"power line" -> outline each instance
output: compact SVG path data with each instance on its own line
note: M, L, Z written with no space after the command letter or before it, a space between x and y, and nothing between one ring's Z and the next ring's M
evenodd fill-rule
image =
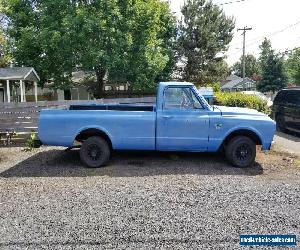
M283 51L278 53L279 54L283 56L285 56L294 51L300 48L300 46L298 46L292 49L287 49Z
M249 41L254 41L246 46L251 46L262 40L266 37L267 38L269 38L275 35L285 32L287 30L300 24L300 21L298 21L298 22L288 26L288 27L285 28L272 33L266 36L260 37L260 39L253 39Z
M264 36L257 37L248 41L251 42L247 44L248 47L252 46L256 44L265 38L269 38L275 35L285 32L287 30L300 24L300 21L297 22L286 27L282 29L269 34ZM233 46L239 44L237 43L234 44L230 46ZM241 47L240 50L242 49Z
M235 0L237 1L232 1L223 3L217 4L216 5L222 6L231 4L243 2L247 1L248 0Z

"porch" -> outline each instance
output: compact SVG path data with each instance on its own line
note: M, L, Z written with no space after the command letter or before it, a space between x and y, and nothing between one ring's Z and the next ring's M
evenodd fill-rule
M24 102L29 101L33 101L38 102L38 90L37 83L40 79L36 71L31 67L14 67L10 68L0 68L0 102Z

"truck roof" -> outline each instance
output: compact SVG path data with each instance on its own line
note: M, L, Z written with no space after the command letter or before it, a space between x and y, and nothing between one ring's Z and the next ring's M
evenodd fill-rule
M186 82L160 82L160 84L159 82L160 86L168 86L173 85L178 86L176 85L180 86L184 85L188 86L192 86L193 84L194 83Z

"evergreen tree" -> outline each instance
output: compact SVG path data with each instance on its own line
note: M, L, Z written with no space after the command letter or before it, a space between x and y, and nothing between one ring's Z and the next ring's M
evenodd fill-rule
M259 62L259 69L261 74L263 69L265 66L266 68L267 61L270 54L274 53L274 51L272 47L270 39L264 38L264 40L260 46L259 47L260 51Z
M270 54L266 57L264 59L264 63L262 66L262 77L260 81L259 81L257 85L257 89L262 92L266 92L270 91L274 92L280 90L286 86L287 82L287 77L285 72L283 58L278 55L277 55L272 51L270 51Z
M179 33L180 34L178 47L179 45L180 60L185 61L184 74L183 79L200 84L212 83L224 77L228 74L228 69L223 59L216 59L217 54L224 52L228 49L228 45L231 41L233 37L233 32L235 25L233 18L227 17L222 9L210 1L202 0L187 0L182 8L183 19L180 24Z

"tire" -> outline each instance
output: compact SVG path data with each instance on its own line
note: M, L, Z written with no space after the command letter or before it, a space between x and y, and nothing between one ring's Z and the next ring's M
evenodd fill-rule
M241 168L245 168L250 166L254 163L256 156L256 144L249 137L243 136L237 136L233 138L232 138L229 142L225 149L225 154L228 161L235 167Z
M80 157L82 162L87 166L91 168L98 168L104 166L109 160L111 151L109 146L106 140L102 138L97 136L93 136L84 141L80 150Z
M287 131L284 117L285 116L279 115L277 116L276 117L276 127L277 131L284 132L286 132Z

